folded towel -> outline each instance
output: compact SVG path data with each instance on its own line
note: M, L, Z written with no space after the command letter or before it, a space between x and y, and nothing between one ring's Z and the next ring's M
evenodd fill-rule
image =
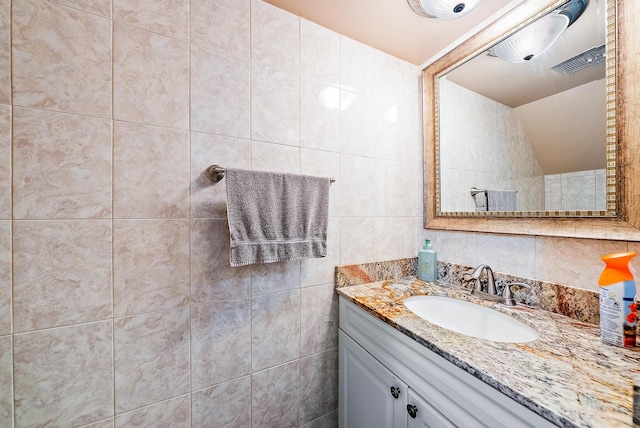
M230 265L235 266L312 258L325 257L327 252L326 240L327 236L329 190L330 178L290 174L234 169L227 169L225 174L228 218L230 234Z
M509 190L487 189L488 211L516 211L516 190Z

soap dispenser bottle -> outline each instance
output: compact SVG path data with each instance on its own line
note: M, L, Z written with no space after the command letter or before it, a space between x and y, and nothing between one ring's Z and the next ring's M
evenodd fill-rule
M427 239L422 249L418 253L418 278L425 281L431 282L435 282L437 278L437 253L432 247L429 239Z
M600 290L600 331L601 339L607 343L622 347L636 347L637 306L635 301L636 289L633 275L629 269L629 261L637 254L633 252L620 252L606 255L600 258L605 262L606 266L601 275L598 283Z

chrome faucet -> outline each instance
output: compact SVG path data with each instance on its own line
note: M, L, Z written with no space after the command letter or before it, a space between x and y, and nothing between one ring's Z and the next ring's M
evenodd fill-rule
M486 264L481 264L472 271L469 278L475 280L475 284L473 292L480 292L485 293L491 295L497 295L497 293L495 285L495 281L492 269ZM483 290L483 286L481 280L482 271L486 271L487 276L486 290L487 291Z

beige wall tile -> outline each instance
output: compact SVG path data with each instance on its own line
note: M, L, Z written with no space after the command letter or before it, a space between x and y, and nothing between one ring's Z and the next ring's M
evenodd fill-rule
M329 85L338 86L340 79L340 34L305 19L300 19L300 72L302 81L309 81L322 82Z
M300 354L300 290L295 290L252 297L252 371L257 371L299 358Z
M18 219L63 219L103 218L111 216L111 126L108 120L22 108L13 108L13 191L14 195L13 216Z
M184 129L189 127L189 52L187 43L120 23L114 22L114 119Z
M189 227L188 220L114 220L114 313L116 317L184 306L189 304Z
M251 372L251 303L249 299L241 299L192 307L191 320L191 361L192 390L196 390L246 375Z
M191 52L191 130L249 139L251 127L251 95L250 56L238 56L234 53L223 52L192 45Z
M251 275L252 279L252 296L276 292L296 289L300 289L300 261L290 261L284 262L257 264L252 267Z
M536 237L535 278L541 280L599 292L598 279L605 265L601 260L602 255L627 250L627 243L622 241L589 240L585 239L541 237Z
M11 216L11 169L12 158L11 125L11 106L0 105L0 219L9 219Z
M299 427L300 385L300 376L299 361L297 360L286 364L256 373L252 375L252 428L289 427Z
M191 428L190 409L190 401L189 394L126 413L117 416L115 420L115 428L131 428L136 427L153 428L158 427L187 428Z
M478 233L476 240L478 255L478 263L488 264L495 271L528 278L535 278L535 258L536 260L535 242L536 238L532 236L512 236L493 234Z
M300 425L310 422L336 409L338 405L338 348L333 349L303 358L299 361L300 375L300 389L301 393L300 418Z
M17 0L12 2L12 59L13 101L14 105L26 106L106 118L111 118L111 24L108 19L67 7L45 0Z
M170 129L115 121L114 126L113 159L114 169L114 218L188 218L189 206L189 135L188 131Z
M375 236L375 219L371 217L342 217L340 227L341 232L340 241L340 264L350 264L363 263L375 261L375 242L370 238Z
M105 319L112 316L111 253L111 223L105 220L80 222L64 221L47 222L15 221L13 227L13 248L14 283L13 290L14 308L14 330L19 332Z
M278 70L288 74L298 74L299 70L300 25L298 17L286 11L261 0L251 0L251 48L252 68Z
M232 268L229 262L229 235L227 219L207 220L192 220L191 227L191 294L192 304L200 304L218 301L222 298L229 300L245 298L251 296L251 266Z
M114 322L115 380L115 405L116 413L121 413L187 393L190 387L189 382L189 308L116 319Z
M330 217L329 220L327 234L327 257L301 260L301 287L305 287L322 284L333 283L335 266L340 264L340 217Z
M305 288L301 289L301 355L306 356L327 350L338 346L338 297L335 291L333 283Z
M111 18L112 0L51 0L51 1L87 12L96 14L107 18Z
M640 242L629 242L628 245L627 251L634 251L638 254L631 261L630 265L634 270L634 274L637 284L640 284ZM638 297L640 300L640 295Z
M15 335L14 340L14 377L15 399L15 426L79 426L106 418L113 415L113 396L112 321L104 321L80 325Z
M340 148L340 111L339 107L341 92L338 86L332 86L303 79L301 81L300 98L300 147L339 152Z
M110 419L106 419L80 427L81 428L114 428L114 418L108 418Z
M191 42L203 46L223 52L232 53L238 56L246 58L250 53L250 0L191 0L190 6L191 20Z
M299 148L291 146L257 141L252 141L252 170L268 171L288 173L300 173L300 152Z
M251 377L247 376L201 390L197 391L192 394L192 423L194 427L251 427Z
M0 336L0 426L9 427L13 427L13 372L12 349L12 336Z
M0 336L12 333L12 270L11 225L11 221L0 221Z
M338 426L338 411L336 410L315 420L309 423L302 426L302 428L333 428Z
M188 40L188 30L189 0L169 0L158 2L151 2L143 0L113 0L113 20L122 21L134 26L167 36L183 40Z
M376 171L374 169L375 163L374 159L365 157L345 155L343 153L340 157L340 166L341 170L340 177L340 199L341 205L340 212L342 216L373 216L375 213L375 192L376 188L373 184L375 180Z
M192 218L226 218L226 182L223 180L217 183L213 183L205 176L204 172L210 165L215 164L228 168L251 169L251 141L247 140L215 135L192 132L191 137L191 214Z
M0 56L0 104L9 104L11 101L11 20L11 0L0 0L0 52L3 52Z

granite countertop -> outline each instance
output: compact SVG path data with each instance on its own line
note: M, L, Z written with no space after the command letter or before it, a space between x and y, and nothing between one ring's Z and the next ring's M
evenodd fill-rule
M551 312L520 305L514 307L479 299L463 288L441 283L428 283L412 278L382 281L337 288L337 293L439 355L559 426L576 427L632 427L633 380L640 372L640 350L620 348L602 343L599 336L599 327ZM494 308L534 327L540 334L540 338L528 343L503 343L484 340L456 333L433 324L415 315L402 304L403 299L410 296L427 294L446 295Z

